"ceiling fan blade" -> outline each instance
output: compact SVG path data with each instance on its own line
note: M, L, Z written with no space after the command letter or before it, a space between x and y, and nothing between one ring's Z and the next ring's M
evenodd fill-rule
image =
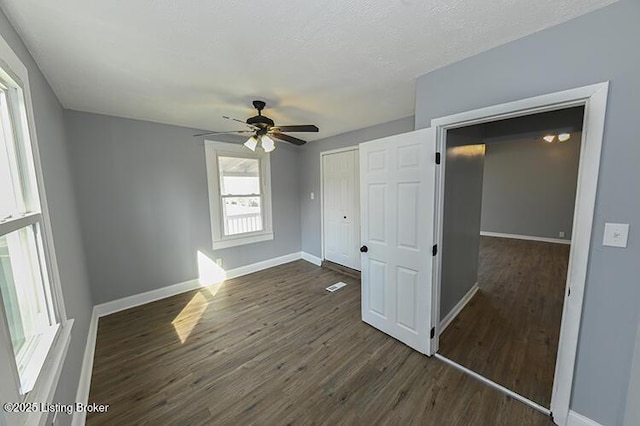
M238 134L245 133L252 133L255 131L251 130L242 130L238 131L233 131L213 132L209 132L198 134L193 135L194 137L205 136L223 134L230 134L234 133Z
M291 143L298 146L303 145L307 142L306 141L278 132L277 132L270 133L271 136L277 139Z
M239 119L233 118L226 116L222 116L223 118L241 123L246 126L252 129L257 129L257 126L251 125L244 121Z
M318 132L319 130L317 126L313 125L290 125L288 126L275 126L277 129L277 131L284 132Z

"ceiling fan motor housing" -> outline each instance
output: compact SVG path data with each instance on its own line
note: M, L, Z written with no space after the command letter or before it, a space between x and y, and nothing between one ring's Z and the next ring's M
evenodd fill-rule
M264 101L254 100L253 105L258 111L258 115L247 119L245 123L256 126L264 130L268 130L269 128L274 126L274 121L267 117L262 115L261 112L267 104Z
M275 122L266 116L258 115L257 116L251 117L246 120L246 124L254 125L258 127L263 128L273 127Z

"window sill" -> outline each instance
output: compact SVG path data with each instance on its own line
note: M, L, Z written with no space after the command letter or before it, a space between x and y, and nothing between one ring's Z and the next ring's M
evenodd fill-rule
M272 232L267 233L263 233L255 235L246 236L242 236L235 238L230 238L213 242L213 250L228 248L243 245L269 240L273 240L274 237Z
M25 368L20 375L21 381L20 394L25 395L33 389L36 381L42 370L49 355L54 349L54 343L60 329L60 324L55 324L42 334L37 339L32 338L26 349L18 354L18 365L23 366L18 369Z
M71 338L71 330L74 322L71 318L60 325L58 334L49 353L37 380L34 389L26 395L24 403L52 403L69 346ZM29 413L24 422L25 426L40 425L46 421L45 417L49 414L45 411Z

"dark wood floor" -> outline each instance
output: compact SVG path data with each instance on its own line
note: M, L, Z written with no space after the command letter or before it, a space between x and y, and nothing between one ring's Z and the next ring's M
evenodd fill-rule
M478 284L480 289L440 337L440 353L445 356L518 393L548 408L550 404L562 311L570 246L559 244L500 238L481 237Z
M426 425L550 425L548 418L434 359L424 356L362 322L360 311L360 287L357 279L300 261L228 281L220 287L194 291L111 315L100 319L89 402L110 404L108 413L88 415L88 425L164 425L185 424L273 425L300 424L356 425L363 424ZM348 282L347 286L332 294L324 289L337 281Z

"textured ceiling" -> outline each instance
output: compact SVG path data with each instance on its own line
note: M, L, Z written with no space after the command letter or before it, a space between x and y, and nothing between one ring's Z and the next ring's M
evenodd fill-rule
M97 1L75 0L0 0L1 6L25 42L65 108L220 131L240 129L242 125L222 119L222 114L245 119L252 114L251 99L267 100L266 112L278 125L316 123L322 132L308 139L316 139L414 114L414 83L416 76L614 2L615 0L331 0L304 1L266 0L119 0Z

